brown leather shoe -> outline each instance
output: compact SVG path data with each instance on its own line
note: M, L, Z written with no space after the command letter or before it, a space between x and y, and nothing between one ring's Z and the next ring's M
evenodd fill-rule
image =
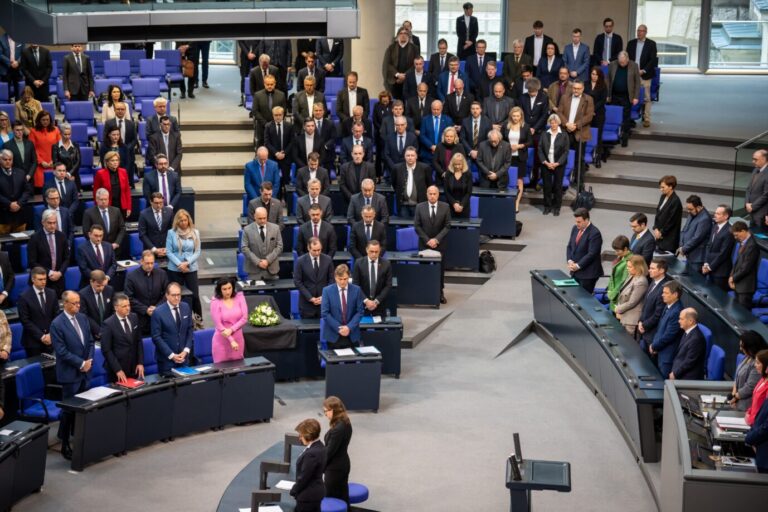
M643 123L643 127L650 127L650 121L646 120L644 120Z

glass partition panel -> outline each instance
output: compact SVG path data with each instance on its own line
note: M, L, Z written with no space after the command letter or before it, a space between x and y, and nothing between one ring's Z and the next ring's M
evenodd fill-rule
M710 68L755 69L768 69L768 3L751 0L712 0L711 32L709 46Z
M122 0L87 0L86 4L79 0L22 0L25 4L55 13L123 11L167 10L212 9L248 9L261 8L266 9L295 8L356 8L357 4L356 0L257 0Z
M406 21L410 21L412 25L412 34L419 38L421 54L427 59L430 54L434 52L433 47L428 35L428 27L429 13L428 0L396 0L396 5L395 26L392 33L394 37L398 28Z
M637 0L637 25L643 24L648 27L647 37L656 41L659 61L660 66L689 67L698 67L698 61L702 0Z
M474 7L473 15L478 18L479 32L478 39L485 39L487 43L487 51L496 52L500 57L502 48L501 35L501 27L502 0L476 0L472 2ZM464 13L462 7L466 0L438 0L438 21L437 26L438 38L445 38L448 42L448 51L455 54L457 50L456 19Z
M750 182L755 164L753 160L753 154L759 149L768 150L768 131L754 137L735 147L734 175L732 207L735 216L742 217L748 216L745 207L745 192Z

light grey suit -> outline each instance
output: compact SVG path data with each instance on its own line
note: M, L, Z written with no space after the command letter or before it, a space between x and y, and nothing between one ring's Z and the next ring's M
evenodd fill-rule
M301 133L303 130L305 120L312 117L312 113L308 106L306 91L302 90L295 95L293 102L293 125L296 133ZM326 106L325 101L325 97L323 93L315 89L314 96L314 103L320 103Z
M490 140L486 140L479 144L478 150L477 163L480 176L480 186L486 188L495 187L505 191L509 182L509 168L511 164L512 157L510 144L502 139L495 150L491 145ZM490 172L497 174L497 180L491 181L487 177Z
M309 211L311 204L309 195L306 195L299 198L296 205L296 217L301 224L310 220ZM318 202L323 212L323 220L330 222L333 213L331 198L325 195L321 194L318 197Z
M763 226L765 217L768 212L768 167L762 170L755 168L753 172L746 190L746 203L752 203L752 211L750 215L752 225L759 227Z
M265 229L265 241L261 240L258 223L254 222L245 227L242 238L241 251L245 257L245 269L248 273L249 279L262 280L268 280L277 279L279 271L279 263L278 258L281 254L283 247L282 238L279 227L275 224L267 222ZM265 258L269 263L267 270L258 267L258 262Z
M641 276L633 277L629 276L621 286L615 310L615 313L621 314L620 322L630 334L634 334L637 325L640 319L644 303L644 298L649 285L646 276Z

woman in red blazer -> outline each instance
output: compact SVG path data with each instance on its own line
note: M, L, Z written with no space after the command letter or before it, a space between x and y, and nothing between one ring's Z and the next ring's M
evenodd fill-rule
M110 205L114 206L121 209L126 219L131 215L132 202L131 193L127 172L124 168L120 167L120 157L118 152L112 151L105 153L104 160L105 167L99 170L95 175L93 183L93 188L94 192L101 188L106 189L110 195Z

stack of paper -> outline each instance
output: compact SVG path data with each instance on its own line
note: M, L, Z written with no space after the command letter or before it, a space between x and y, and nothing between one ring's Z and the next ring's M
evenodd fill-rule
M357 352L361 355L379 355L380 351L375 347L371 346L365 346L361 347L357 347Z
M188 367L178 367L171 370L175 375L183 377L195 375L200 372L196 369Z
M727 395L715 395L717 394L706 395L702 394L700 397L702 404L710 404L714 402L718 404L724 404L727 399Z
M259 512L283 512L283 509L278 505L261 505L257 508ZM249 507L247 508L240 508L238 512L251 512L251 508Z
M75 395L76 397L91 401L97 401L121 392L115 389L104 386L97 386L99 387L92 388L82 393Z
M356 355L353 349L349 348L345 348L347 349L335 349L334 352L336 355L341 357L346 356L352 356Z
M275 488L287 491L290 491L295 484L295 482L286 480L280 480L275 486Z
M750 428L750 426L746 424L744 417L718 416L716 419L717 424L721 429L730 430L748 431Z

